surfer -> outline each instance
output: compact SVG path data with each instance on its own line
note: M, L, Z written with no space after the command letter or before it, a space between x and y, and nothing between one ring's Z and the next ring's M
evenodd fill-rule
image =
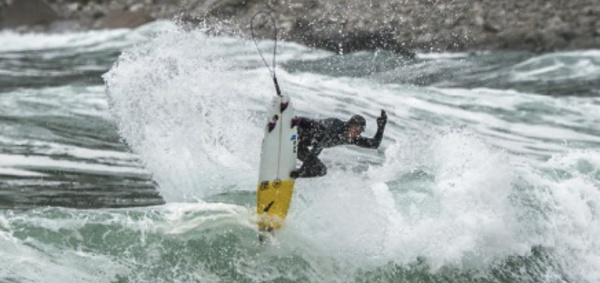
M330 118L322 120L316 120L303 117L298 117L298 134L299 138L298 151L298 159L302 162L302 166L290 173L290 177L295 178L304 178L324 176L327 172L327 167L317 158L323 148L327 148L340 145L355 145L361 147L374 149L378 148L381 142L387 120L386 112L382 109L381 116L377 118L377 132L373 138L362 137L361 135L366 127L366 119L360 115L354 115L346 122L336 118Z

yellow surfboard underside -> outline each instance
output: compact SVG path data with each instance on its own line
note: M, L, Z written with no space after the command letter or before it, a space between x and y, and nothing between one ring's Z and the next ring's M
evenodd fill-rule
M289 179L287 180L265 181L258 184L257 191L257 205L258 225L259 231L273 231L281 228L287 215L293 193L294 179Z

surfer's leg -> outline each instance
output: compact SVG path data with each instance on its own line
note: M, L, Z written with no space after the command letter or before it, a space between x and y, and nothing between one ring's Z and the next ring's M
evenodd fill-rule
M310 177L318 177L323 176L327 174L327 169L324 163L317 158L314 158L310 160L312 162L310 162L305 170L305 174L301 177L309 178ZM304 168L304 163L303 166Z
M309 158L304 161L300 169L295 170L289 175L293 178L305 178L318 177L326 175L327 169L324 163L317 158Z

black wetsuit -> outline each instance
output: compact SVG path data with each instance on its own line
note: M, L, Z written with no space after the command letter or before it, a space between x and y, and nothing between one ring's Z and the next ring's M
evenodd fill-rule
M360 136L354 139L347 139L346 134L347 124L341 120L335 118L331 118L323 120L315 120L303 117L299 117L298 130L300 141L298 145L298 159L303 162L302 167L295 172L293 177L304 178L322 176L327 173L327 167L317 158L323 148L327 148L340 145L355 145L365 148L378 148L382 139L385 126L385 122L381 123L378 120L378 128L377 132L373 138L367 138Z

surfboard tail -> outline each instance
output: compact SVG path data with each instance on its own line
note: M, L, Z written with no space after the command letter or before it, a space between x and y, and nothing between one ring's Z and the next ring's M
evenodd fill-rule
M268 181L262 182L258 185L257 192L257 204L258 226L259 231L271 231L279 229L282 227L290 206L292 195L293 195L294 179L287 179L289 180L278 181L278 180L270 182Z

